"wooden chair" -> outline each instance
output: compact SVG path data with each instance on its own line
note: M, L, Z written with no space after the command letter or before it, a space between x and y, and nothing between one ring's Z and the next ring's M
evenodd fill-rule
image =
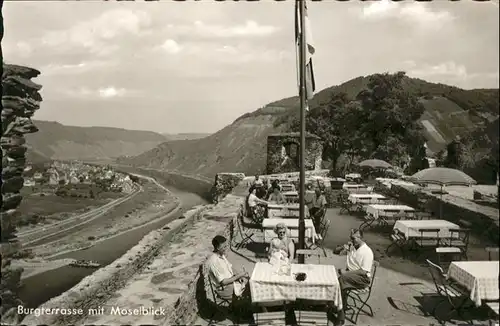
M299 310L294 312L297 324L298 325L303 326L301 325L308 326L313 326L318 325L316 326L324 325L324 326L328 325L328 316L326 312L320 311L313 311Z
M454 247L437 247L436 249L435 247L436 256L438 261L438 265L442 267L443 269L447 269L452 261L461 260L462 254L462 250L461 252L460 248ZM443 260L443 257L449 257L451 258L447 260ZM456 259L457 257L458 255L458 259Z
M403 256L403 259L406 255L406 247L408 242L407 241L405 234L395 227L392 234L391 235L391 243L386 249L386 253L389 257L389 251L392 246L396 246L401 252Z
M371 273L371 280L370 284L367 288L363 289L346 289L346 301L350 299L353 301L354 306L346 306L345 311L353 311L351 321L356 324L360 313L366 305L369 310L369 316L373 317L374 315L372 308L368 303L371 295L372 289L376 276L376 272L379 265L379 261L373 261ZM342 304L347 305L347 302L345 302Z
M285 311L278 311L274 312L266 312L254 313L253 315L254 321L254 325L262 326L266 326L277 325L275 326L285 325Z
M442 299L439 303L434 305L434 307L431 313L441 323L443 322L436 315L437 308L443 303L448 302L453 309L447 314L447 319L443 321L449 320L453 312L457 312L458 315L463 318L461 314L461 310L469 298L468 293L462 292L462 290L454 285L453 283L448 281L445 273L444 275L443 269L429 260L426 260L428 267L430 273L434 283L436 290L436 294ZM459 303L457 304L455 299L459 299Z
M500 259L499 258L499 247L487 247L486 246L485 251L488 252L488 257L489 261L493 261L494 260L492 256L496 254L496 260Z
M340 214L345 213L351 214L353 209L354 204L349 200L346 198L342 198L342 199L340 202Z

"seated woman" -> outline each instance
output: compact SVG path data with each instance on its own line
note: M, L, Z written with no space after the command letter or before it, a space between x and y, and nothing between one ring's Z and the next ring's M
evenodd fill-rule
M246 203L247 203L247 207L250 213L250 217L257 223L261 223L264 217L264 212L262 208L263 205L267 205L269 203L268 202L257 197L256 192L256 187L252 186L249 190L249 195L248 195Z
M280 192L279 188L275 187L277 188L273 188L273 192L271 194L268 199L269 202L279 204L286 204L286 200L282 193Z
M284 223L280 223L275 226L274 231L277 235L277 237L272 239L270 245L268 254L270 259L273 254L277 252L282 252L283 256L288 258L290 260L294 259L295 252L295 248L293 240L289 236L289 231Z

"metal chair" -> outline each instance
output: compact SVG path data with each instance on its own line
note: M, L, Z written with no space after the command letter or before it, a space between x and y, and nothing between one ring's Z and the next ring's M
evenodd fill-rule
M346 311L352 310L353 312L351 320L354 324L356 324L360 313L366 305L369 310L368 315L373 318L374 314L372 308L368 303L371 295L372 289L376 276L376 272L380 262L374 261L373 262L371 273L371 279L370 284L367 288L361 289L346 289L346 301L350 298L353 302L354 306L346 306ZM347 305L347 301L342 304Z
M461 289L455 286L450 282L448 282L446 275L441 267L435 264L429 260L426 260L428 267L436 288L436 292L439 297L441 297L441 301L437 304L435 304L433 309L431 313L439 322L443 322L436 316L437 309L442 303L447 302L451 305L452 309L448 314L446 320L449 320L453 312L457 312L458 315L463 318L461 310L465 304L468 300L468 294L461 291ZM458 305L454 301L454 299L461 299Z
M241 240L234 245L234 248L239 249L247 245L247 244L251 242L256 242L253 238L254 234L254 232L247 232L243 226L242 223L242 217L243 216L239 215L235 218L237 230L241 239ZM232 232L232 237L231 246L233 246L233 241L236 237L234 236L234 232ZM234 230L234 225L233 228Z
M495 302L487 302L485 303L487 307L488 307L493 318L491 319L489 324L490 326L497 325L498 325L499 318L499 302L497 301L493 301Z
M461 251L462 256L467 260L467 254L469 242L470 234L470 229L459 228L461 229L449 229L450 234L449 238L442 239L441 243L445 244L450 247L457 248Z
M391 243L386 249L386 254L389 256L390 247L395 246L400 249L401 252L403 256L403 259L406 255L406 251L405 249L408 243L405 234L395 227L393 230L393 234L391 234Z
M206 263L203 263L200 267L200 271L203 277L204 283L204 287L206 295L208 302L212 304L215 309L211 309L212 313L210 317L209 324L211 324L214 319L215 315L219 312L223 312L224 314L228 314L232 306L231 300L221 298L216 292L210 279L210 271Z
M494 253L495 255L496 253L496 260L497 260L500 258L498 257L499 253L499 247L487 247L486 246L485 251L488 252L488 257L489 261L493 261L492 257Z
M324 241L327 236L327 233L330 226L331 221L330 220L326 220L326 222L324 226L322 226L321 234L318 235L318 237L315 242L311 243L311 244L309 247L309 249L313 249L312 250L320 248L322 249L326 257L326 253L324 250L323 245Z

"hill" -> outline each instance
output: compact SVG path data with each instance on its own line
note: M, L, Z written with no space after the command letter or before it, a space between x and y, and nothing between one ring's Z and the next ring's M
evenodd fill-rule
M216 172L227 171L253 173L263 172L265 168L267 135L288 130L288 124L298 112L299 102L298 97L290 97L269 104L253 112L242 115L231 124L214 134L200 140L176 141L162 144L158 147L133 158L120 159L120 163L179 171L184 173L205 175L211 178ZM430 150L434 152L440 151L457 135L468 134L499 117L498 107L499 89L483 89L465 90L442 84L430 83L420 79L405 77L405 91L419 96L426 109L420 121L425 129L425 134ZM353 79L340 85L327 88L318 92L310 102L311 110L326 104L334 93L344 92L352 99L368 85L368 76Z
M115 158L124 155L134 156L149 150L164 142L167 139L162 135L158 133L147 131L139 131L116 128L104 127L88 127L66 126L56 122L36 120L34 122L39 130L36 134L31 134L27 136L27 143L30 148L28 157L33 157L38 160L44 157L54 159L106 159Z
M178 133L176 134L162 133L167 139L168 141L185 140L191 140L204 138L210 135L209 133Z

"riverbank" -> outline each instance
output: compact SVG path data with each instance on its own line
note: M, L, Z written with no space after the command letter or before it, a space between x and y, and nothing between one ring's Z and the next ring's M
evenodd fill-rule
M93 246L76 251L62 252L50 257L49 261L62 259L87 260L96 260L103 268L123 255L131 248L137 244L143 237L152 231L163 227L168 223L179 218L183 212L194 206L199 205L208 204L205 200L197 195L185 192L174 188L169 188L170 192L175 196L179 198L180 206L165 217L153 221L147 225L143 225L106 239L96 242ZM66 266L62 267L53 269L46 271L41 271L23 280L24 285L20 291L20 297L27 308L35 308L47 301L67 291L77 284L84 278L97 271L91 268L85 268Z

